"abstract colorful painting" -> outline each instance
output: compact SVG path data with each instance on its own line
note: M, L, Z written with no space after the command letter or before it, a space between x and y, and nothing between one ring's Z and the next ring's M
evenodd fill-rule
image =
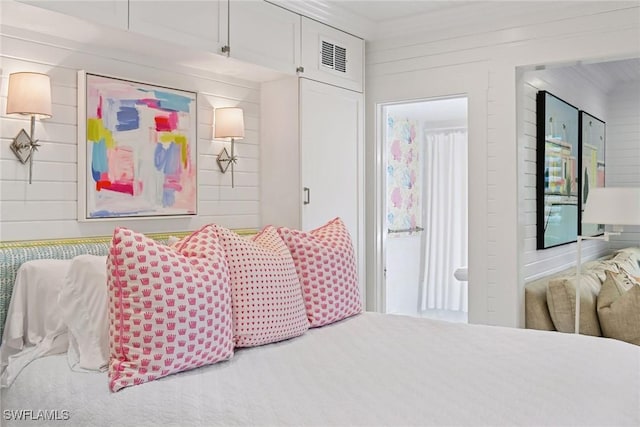
M416 135L418 126L416 121L397 117L390 113L386 116L387 124L386 146L387 164L387 228L393 232L398 232L402 230L411 230L422 225L421 189L420 185L422 174L421 170L422 164L420 156L420 148L416 141Z
M193 215L197 213L197 171L196 162L197 130L196 93L86 73L79 73L79 98L84 95L84 116L79 122L79 132L86 136L79 138L79 172L78 177L79 203L84 202L84 219L160 216Z

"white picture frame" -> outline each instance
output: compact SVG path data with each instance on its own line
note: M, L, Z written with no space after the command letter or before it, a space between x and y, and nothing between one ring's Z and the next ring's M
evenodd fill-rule
M79 221L190 217L198 214L197 121L197 93L189 91L82 71L78 75L78 160L77 177Z

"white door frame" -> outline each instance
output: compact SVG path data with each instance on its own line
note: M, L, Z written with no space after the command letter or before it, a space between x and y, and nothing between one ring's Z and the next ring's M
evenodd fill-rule
M456 95L441 96L433 98L425 98L381 103L376 105L376 113L378 128L378 135L380 136L381 152L382 172L380 192L381 192L380 202L382 206L381 214L383 215L380 220L383 225L382 236L382 259L383 269L380 300L382 304L379 311L384 311L387 306L387 287L385 270L387 265L387 249L386 244L388 237L388 231L386 226L384 226L387 209L387 196L388 192L386 176L386 171L388 159L388 154L385 148L385 136L387 132L387 124L383 113L385 107L410 104L411 103L424 103L441 101L441 100L465 98L467 102L466 127L468 132L468 96L465 94L454 94ZM416 301L416 309L419 314L423 293L421 283L418 293L418 301ZM422 245L425 245L423 240Z
M488 234L487 139L487 110L488 72L486 66L480 64L476 73L470 74L468 66L463 73L447 68L440 68L405 74L371 77L367 84L367 116L370 124L367 128L366 140L375 142L366 146L366 173L367 215L366 219L367 253L367 310L383 312L386 302L384 272L384 198L384 160L383 127L381 121L382 105L402 102L412 102L418 100L466 96L468 101L469 211L469 277L468 282L469 308L468 323L486 323L487 313L490 306L487 301L488 253Z

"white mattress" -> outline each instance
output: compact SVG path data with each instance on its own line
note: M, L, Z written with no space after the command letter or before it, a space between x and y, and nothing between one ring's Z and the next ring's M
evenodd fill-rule
M281 343L237 351L232 360L112 393L108 391L106 373L81 373L69 371L66 356L52 356L37 360L23 371L11 388L2 390L2 411L20 409L69 411L71 421L51 423L55 425L102 426L277 425L572 425L640 425L640 347L608 339L549 332L457 324L405 317L366 313L327 327L308 331L304 336Z

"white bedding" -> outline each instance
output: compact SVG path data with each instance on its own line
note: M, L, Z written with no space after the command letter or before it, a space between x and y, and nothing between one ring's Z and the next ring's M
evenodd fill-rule
M56 425L101 426L278 425L598 425L640 425L640 347L608 339L549 332L457 324L406 317L366 313L326 327L309 330L305 335L288 341L256 348L238 350L230 361L171 376L115 393L108 392L106 373L81 373L69 371L66 356L52 356L37 360L23 371L11 388L2 390L3 421L5 425L26 425L22 422L11 423L6 420L6 409L69 410L69 422L51 422Z
M0 387L9 386L24 368L34 360L44 356L66 352L68 347L68 332L62 316L55 303L63 286L66 273L72 260L40 259L27 262L18 270L6 319L0 349Z

